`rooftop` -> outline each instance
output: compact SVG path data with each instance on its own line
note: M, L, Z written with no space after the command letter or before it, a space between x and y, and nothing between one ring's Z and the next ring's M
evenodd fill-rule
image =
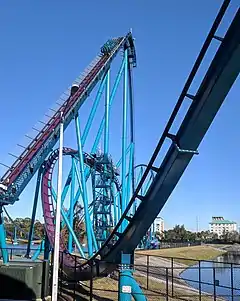
M211 224L236 224L236 222L228 220L213 220L213 221L209 223Z

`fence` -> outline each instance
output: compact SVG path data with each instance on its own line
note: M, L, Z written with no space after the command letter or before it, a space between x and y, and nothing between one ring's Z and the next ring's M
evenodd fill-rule
M169 301L176 300L194 300L205 301L212 300L216 301L221 300L236 301L240 301L240 265L232 262L220 261L212 261L181 258L174 258L159 256L148 255L137 252L135 254L134 267L134 276L148 300L156 300L160 301L165 300ZM119 266L107 277L99 279L91 279L88 281L77 282L77 275L76 264L73 268L73 279L68 279L64 273L63 267L60 264L59 277L59 299L82 300L102 300L109 301L118 299L118 292ZM22 252L26 251L26 249L14 249L9 249L10 259L17 255L24 256ZM50 276L49 286L51 286L51 278ZM50 270L50 275L53 267L51 265ZM77 264L77 256L74 256ZM59 256L63 256L62 252Z
M4 248L0 248L0 260L2 257L2 250L7 250L8 252L8 256L9 260L13 260L14 258L25 257L27 250L27 246L25 246L25 247L20 245L12 248L10 247ZM30 259L38 249L39 254L40 252L41 254L44 250L45 249L41 247L41 244L39 249L39 246L31 246L29 255Z
M202 244L201 241L193 242L167 242L161 241L159 245L160 250L161 249L172 248L178 248L192 246L198 246Z
M178 258L173 258L158 256L135 254L134 269L134 276L141 287L144 294L148 300L168 301L175 300L191 300L208 301L212 300L216 301L221 300L240 301L240 265L221 261L205 261L192 259ZM65 278L61 269L59 282L60 290L60 298L64 299L67 296L71 296L72 300L118 300L118 289L119 267L116 267L115 271L105 278L80 282L72 280L70 281Z

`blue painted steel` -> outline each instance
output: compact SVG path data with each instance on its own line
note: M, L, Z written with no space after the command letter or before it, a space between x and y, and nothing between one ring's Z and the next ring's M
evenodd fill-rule
M72 179L72 169L70 169L69 174L65 183L63 191L61 196L61 200L62 206L64 202L70 186Z
M106 74L103 78L99 87L99 89L93 105L88 119L82 135L82 145L84 146L88 135L94 118L102 95L103 93L107 78Z
M132 143L131 146L129 156L129 169L128 167L129 172L127 178L127 187L126 200L126 204L128 204L131 193L132 185L131 186L132 182L132 175L133 171L132 169L133 165L132 167L133 159L133 150L134 152L133 147L134 147Z
M114 196L111 192L115 177L114 175L112 163L107 154L100 154L96 156L95 161L94 167L92 171L92 176L93 198L93 217L94 231L96 235L96 238L100 246L103 244L107 237L111 232L114 225L113 216L112 206L114 205ZM103 170L99 170L99 166L101 166Z
M31 161L26 166L21 173L14 182L14 187L16 191L13 195L12 190L12 185L10 190L3 194L0 194L0 203L2 202L11 204L15 202L20 194L24 189L34 175L37 170L38 170L57 142L59 138L59 126L55 129L54 133L50 134L39 150L39 152L34 155ZM118 44L116 44L116 47L107 60L104 64L94 76L94 77L87 87L85 87L85 93L81 94L81 95L75 103L73 107L71 108L71 112L66 115L64 119L64 131L72 120L72 113L73 111L77 112L84 102L97 83L105 72L105 69L108 69L110 66L112 61L117 54L125 40L131 38L131 34L129 34L124 38L118 39ZM29 166L33 167L32 171L29 170Z
M118 300L121 301L131 301L133 295L134 300L139 301L145 301L147 300L138 284L134 278L133 275L133 270L131 266L132 262L131 261L131 255L129 254L123 254L122 252L121 257L121 262L119 276L119 287Z
M132 295L135 301L147 301L147 299L144 294L136 280L134 279L133 274L131 278Z
M125 64L125 60L123 60L121 65L117 76L113 86L111 94L109 104L110 102L110 108L112 104L118 87L121 79ZM104 127L105 119L105 115L102 120L96 136L95 141L92 148L91 153L96 153L97 148L99 144L99 142L101 138Z
M122 209L121 200L120 191L117 195L118 210L118 222L122 214Z
M104 54L110 54L114 49L117 45L118 41L117 39L109 39L101 48L101 52Z
M132 146L132 162L131 171L132 169L131 180L132 192L136 191L135 190L135 145L134 118L134 111L135 113L134 106L134 100L133 81L133 74L132 70L133 66L130 62L128 65L128 70L129 90L129 101L130 121L130 142Z
M4 226L3 216L2 211L2 207L0 207L0 249L2 253L3 262L5 265L8 261L8 254L6 242L6 236Z
M27 248L26 257L29 257L30 252L31 248L32 241L34 230L34 226L36 215L37 206L39 194L40 187L42 174L43 169L41 167L38 172L36 184L35 194L33 204L32 212L31 223L29 232Z
M116 167L119 168L122 162L122 156L116 164ZM128 154L132 146L131 142L127 148L126 153L127 154Z
M84 253L77 237L72 227L71 227L69 222L68 219L67 215L62 207L61 208L61 215L67 227L70 234L71 234L74 241L78 250L82 257L85 257ZM56 203L57 199L57 195L53 190L52 192L52 196Z
M45 236L44 245L44 260L48 261L49 259L49 255L51 250L51 246L47 235Z
M119 271L119 283L118 290L119 288L118 296L118 300L121 301L131 301L132 297L131 292L132 288L131 285L130 280L132 276L132 269L130 268L131 260L131 255L129 254L123 254L122 252L121 257L121 263Z
M104 155L106 161L108 157L109 147L109 122L110 104L110 68L107 72L106 77L106 82L105 99L105 123L104 140Z
M87 213L88 215L87 219L90 220L89 226L88 230L89 228L89 234L90 232L93 241L93 245L95 250L98 250L98 247L95 235L93 229L90 217L90 212L87 208ZM75 167L75 171L77 176L77 180L79 184L80 186L81 184L81 176L79 174L77 166L75 161L74 160ZM84 212L85 224L86 222L85 207L84 205ZM83 198L83 202L84 204L84 200ZM88 206L88 201L87 204Z
M34 261L37 260L42 251L44 251L44 247L45 243L44 240L42 240L37 249L34 253L31 259Z
M88 255L92 257L93 251L93 242L91 230L91 222L88 209L88 200L86 184L86 180L84 170L84 162L82 148L81 136L79 119L78 114L75 118L75 124L77 139L80 168L81 178L81 182L83 193L83 197L84 209L87 237L88 251Z
M115 227L117 223L119 218L118 217L118 210L117 206L118 208L117 196L115 194L115 186L116 185L112 184L111 189L112 191L111 192L114 197L113 199L114 201L113 207L114 215L114 225Z
M74 206L73 201L74 203L75 184L75 170L74 157L72 157L72 166L71 171L72 175L71 176L71 192L70 199L69 220L70 227L73 229L73 222L74 210ZM71 254L72 252L72 235L73 234L69 233L68 242L68 250Z
M208 70L182 123L176 135L176 140L179 144L172 143L146 195L144 199L140 204L131 223L127 227L124 234L120 236L116 244L114 244L115 235L115 231L118 231L125 217L124 214L115 229L102 248L101 253L106 255L101 258L106 262L118 262L121 250L130 253L135 249L141 237L143 237L162 208L168 199L189 163L211 124L215 116L240 72L240 33L239 29L240 25L240 10L238 10L235 17L218 50L212 61ZM187 92L185 89L185 94L180 97L163 134L145 172L143 178L140 182L126 210L130 210L133 203L153 165L166 138L171 125L173 122ZM107 252L109 248L111 244L111 252Z
M78 239L73 229L69 223L67 216L62 207L61 209L61 214L69 231L69 235L70 233L72 237L81 256L85 258L85 255L82 249L81 244L80 244Z
M110 108L112 104L121 79L125 64L125 60L123 59L118 73L113 86L111 93L109 103ZM93 146L91 150L91 153L96 153L104 128L105 120L105 115L102 119L101 123L98 130ZM85 172L85 176L86 180L89 178L90 174L90 168L88 167L86 167ZM77 191L74 203L75 204L78 199L80 195L80 186ZM90 115L92 116L91 119L92 120L96 111L96 109L94 109L94 110ZM88 121L88 122L90 125L92 121ZM85 141L87 136L85 134ZM104 83L102 82L103 87L104 87ZM97 106L97 104L94 105Z
M124 70L123 95L123 116L122 123L123 121L122 128L122 167L121 174L122 192L122 196L121 194L122 200L122 212L124 212L127 204L127 200L126 199L127 195L126 170L126 159L127 139L127 112L128 94L128 90L127 86L128 82L128 52L126 49L124 52L124 62L125 62L124 66ZM122 225L122 231L124 230L127 224L126 219Z

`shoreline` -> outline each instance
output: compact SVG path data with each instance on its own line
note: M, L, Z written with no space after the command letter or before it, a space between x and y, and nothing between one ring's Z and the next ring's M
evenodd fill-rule
M199 260L206 261L214 261L218 257L227 253L228 253L228 250L221 248L216 248L211 245L204 245L201 247L208 249L212 249L218 252L214 256L210 256L207 258L199 259L201 258L177 258L180 260L185 260L189 264L184 264L181 262L173 261L173 273L171 268L172 266L172 260L170 256L169 257L165 256L163 257L159 254L154 255L154 252L150 252L151 254L147 252L135 252L135 268L136 274L140 275L147 278L146 265L146 259L147 255L149 255L149 262L148 277L153 281L165 284L166 286L166 272L168 269L169 279L167 284L179 291L183 291L190 294L193 293L198 293L199 295L199 290L195 288L191 285L185 280L181 279L181 274L189 268L195 266ZM136 266L141 263L145 265L142 270ZM203 291L201 293L207 297L210 293ZM226 300L218 296L217 296L217 300ZM173 284L171 279L173 275L174 279ZM193 247L187 247L190 248L195 248Z

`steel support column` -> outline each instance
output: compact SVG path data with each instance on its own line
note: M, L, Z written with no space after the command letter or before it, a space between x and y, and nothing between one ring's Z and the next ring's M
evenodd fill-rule
M83 193L84 212L85 216L86 227L88 246L88 256L92 256L93 252L93 241L92 237L91 228L92 227L90 218L88 210L88 200L87 193L86 180L84 170L84 162L82 149L82 145L80 128L80 124L78 114L75 118L75 123L77 139L78 149L79 161L80 165L81 181Z
M125 61L124 68L124 72L123 93L123 114L122 135L122 167L121 176L122 182L121 180L122 186L122 212L124 212L127 204L126 197L127 197L127 193L126 188L127 190L126 175L126 159L127 139L127 110L128 90L128 58L128 52L126 49L124 52L124 63ZM124 230L127 224L125 219L122 225L122 231Z
M75 170L74 157L72 157L72 166L71 170L72 174L71 177L71 191L70 200L69 217L69 224L72 229L73 229L73 225L74 207L74 202L75 184ZM72 252L72 248L73 238L71 233L69 231L68 244L68 249L71 254Z
M3 215L2 206L0 206L0 249L2 253L3 262L4 264L8 262L8 254L6 242L6 238L4 224Z
M138 284L134 278L133 275L132 259L132 255L130 254L123 254L122 252L121 257L121 263L119 271L119 284L118 301L131 301L132 297L137 301L145 301L147 300Z
M31 223L29 233L27 249L26 256L28 258L30 254L31 249L31 245L33 237L34 231L34 226L36 215L37 206L39 194L40 186L41 182L42 172L43 171L42 167L41 167L38 172L36 186L34 199L32 212Z

